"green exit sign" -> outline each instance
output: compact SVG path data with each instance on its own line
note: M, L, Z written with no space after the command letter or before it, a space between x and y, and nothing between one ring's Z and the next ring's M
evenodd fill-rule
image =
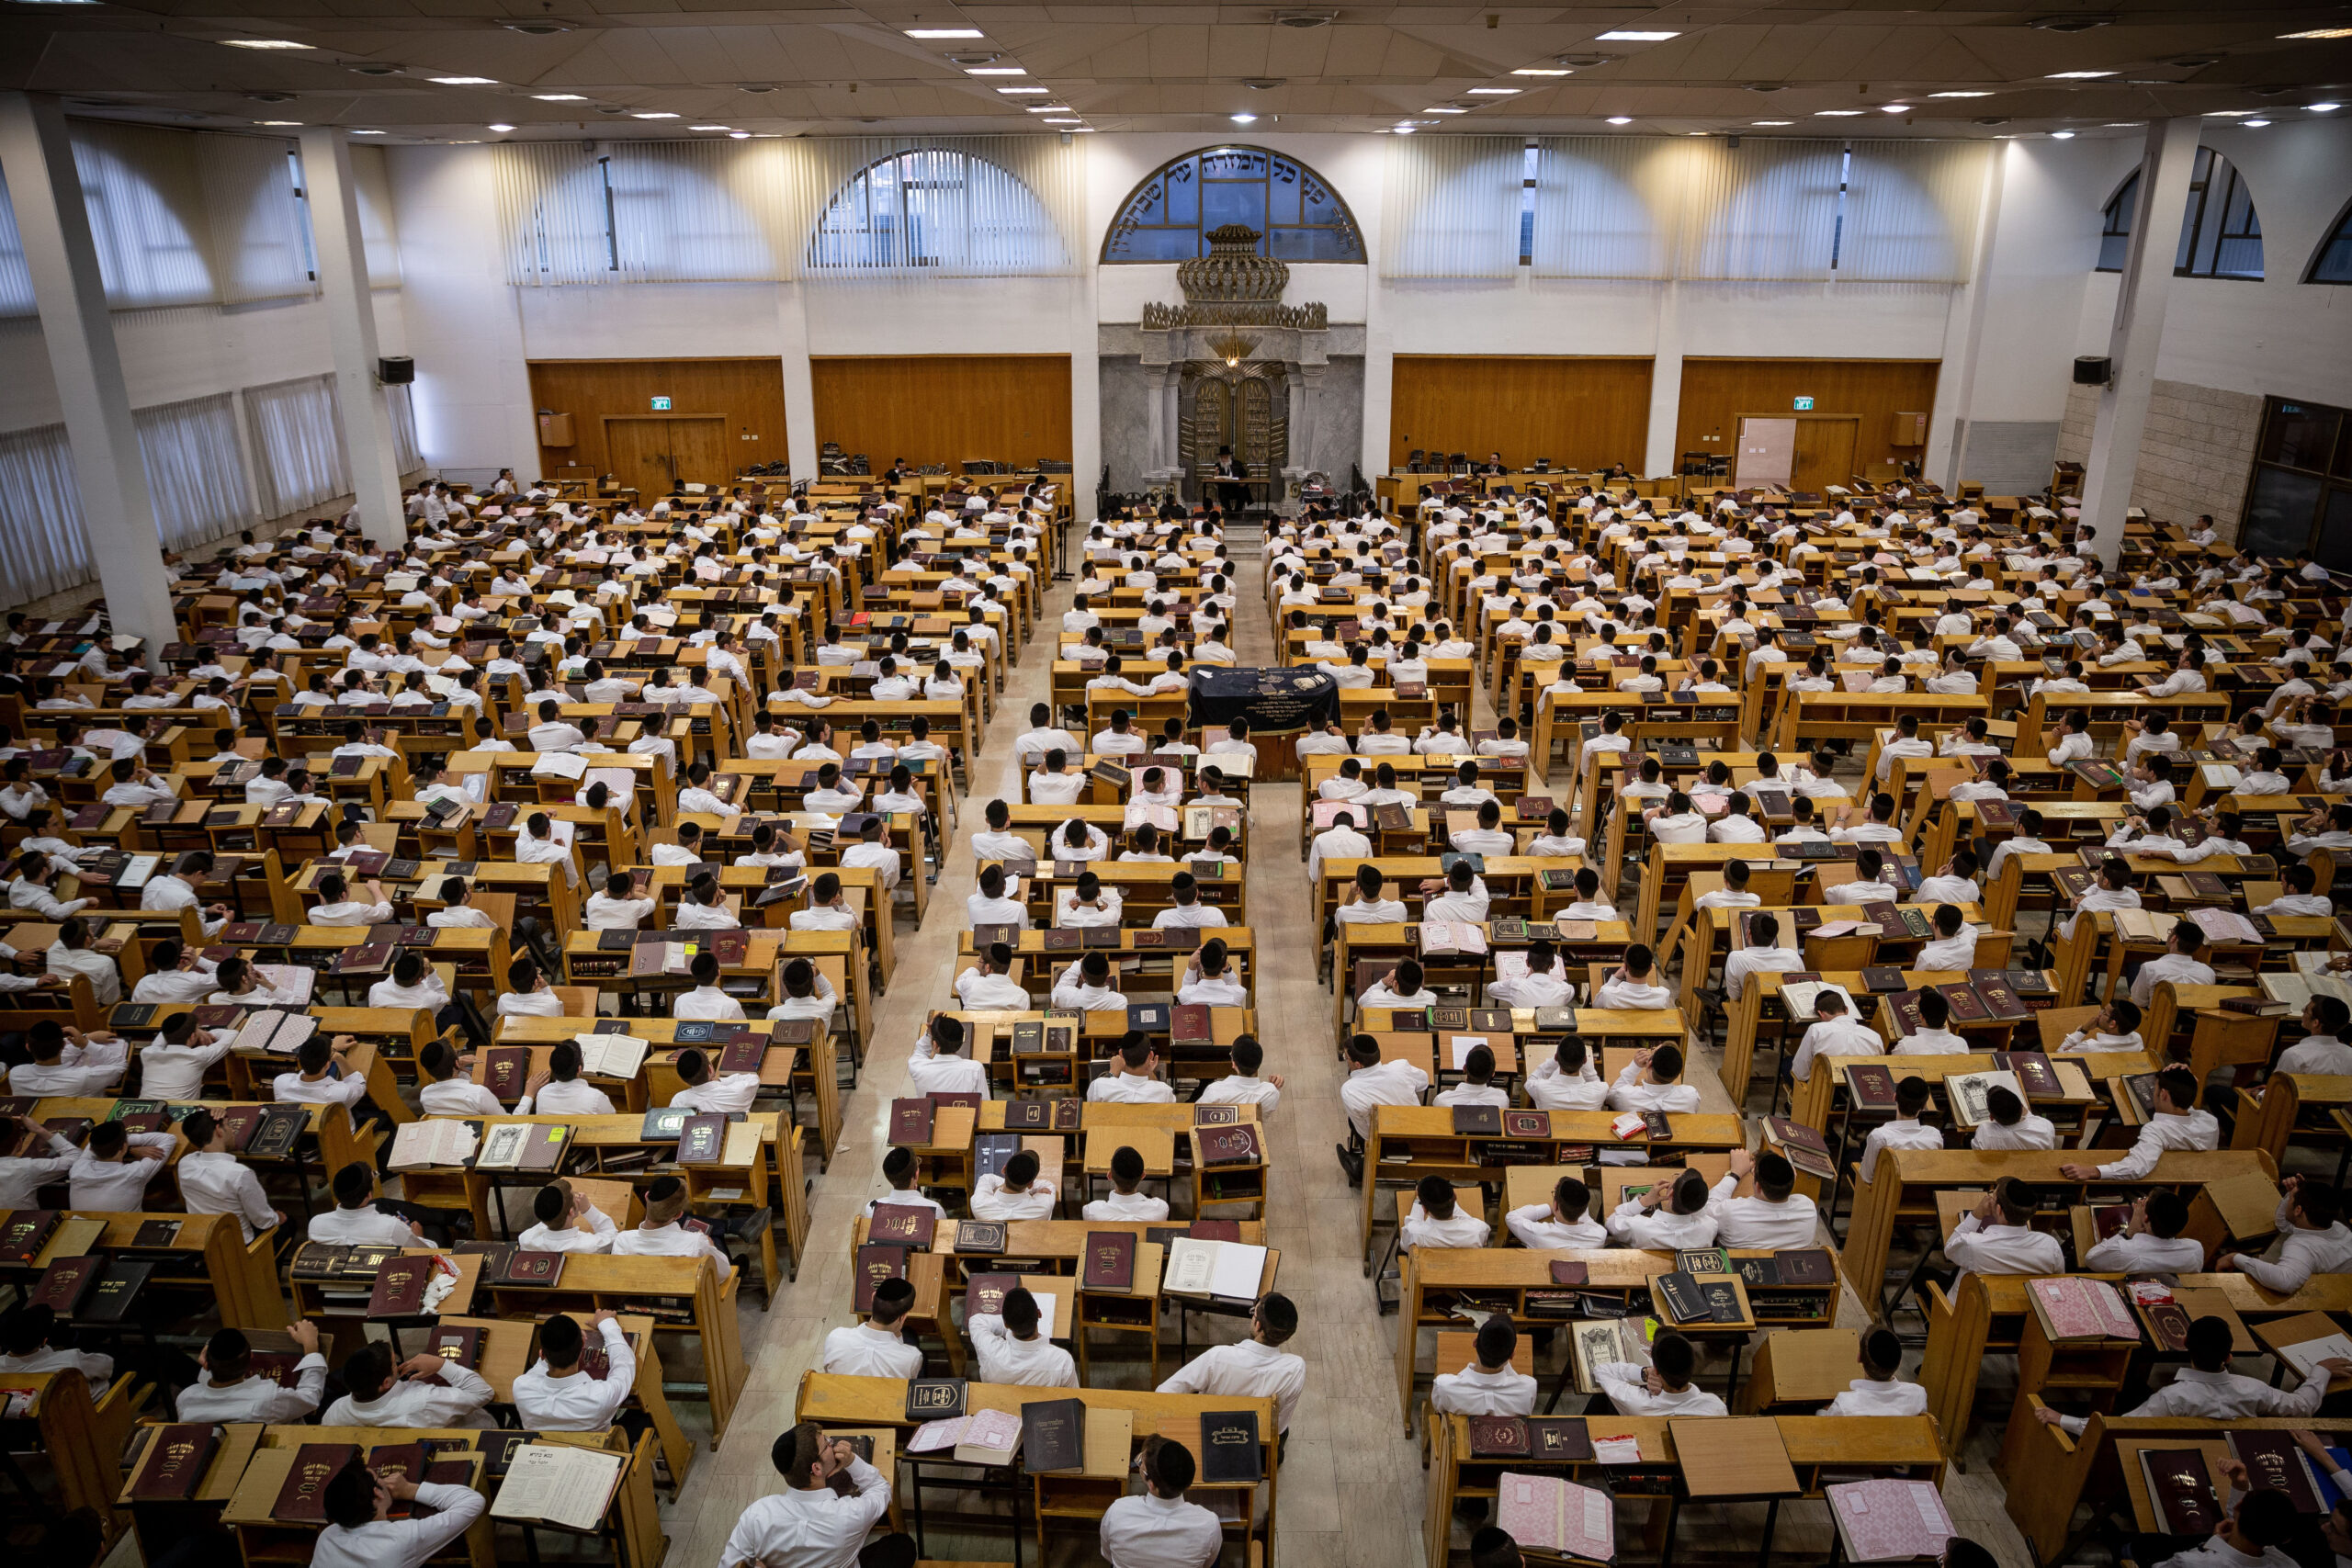
M673 400L670 396L652 396L650 400L651 410L655 412L666 412L672 410ZM1810 406L1810 400L1803 400L1804 406Z
M1815 400L1810 396L1796 396L1793 400L1793 407L1795 412L1805 412L1813 410ZM666 406L666 400L657 400L657 406Z

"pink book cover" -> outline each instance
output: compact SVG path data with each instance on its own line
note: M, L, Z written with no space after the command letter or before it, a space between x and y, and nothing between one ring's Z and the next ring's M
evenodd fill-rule
M1373 808L1350 800L1318 799L1313 805L1313 826L1318 831L1329 828L1340 812L1344 810L1350 813L1356 828L1360 830L1369 824Z
M1922 1481L1883 1479L1829 1485L1826 1490L1855 1562L1864 1562L1939 1558L1947 1540L1958 1533L1934 1484Z
M1521 1546L1600 1562L1612 1561L1615 1550L1613 1506L1608 1495L1551 1476L1504 1472L1499 1481L1497 1524Z
M2042 1303L2054 1333L2061 1338L2108 1337L2136 1339L2139 1336L2136 1325L2111 1287L2102 1281L2073 1277L2038 1279L2030 1284Z

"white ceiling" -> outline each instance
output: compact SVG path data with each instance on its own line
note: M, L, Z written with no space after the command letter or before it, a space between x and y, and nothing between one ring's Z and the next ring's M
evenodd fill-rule
M1633 132L1731 131L1785 119L1787 133L1964 134L2071 130L2092 133L2156 116L2254 110L2282 118L2308 117L2307 104L2352 97L2352 39L2295 40L2284 35L2352 25L2352 5L2223 6L2158 3L2109 11L2075 0L2019 11L1950 0L1850 0L1674 6L978 5L922 0L743 8L738 0L138 0L85 5L0 0L0 86L64 94L74 111L224 128L276 120L384 131L386 141L490 140L504 123L517 138L634 135L851 133L857 130L1007 131L1070 118L1093 130L1228 133L1236 113L1292 131L1366 131L1417 120L1423 128L1553 133L1594 130L1623 116ZM1023 75L973 76L948 55L987 56ZM978 39L914 40L911 28L973 28ZM1611 28L1675 33L1664 41L1600 41ZM231 47L232 39L283 39L310 47L272 51ZM491 85L435 85L435 75L489 76ZM2071 31L2033 25L2053 19L2104 23ZM2097 79L2052 79L2072 70L2111 73ZM1514 75L1528 68L1571 71L1566 77ZM1046 87L1047 94L999 94L999 86ZM533 37L514 24L565 28Z

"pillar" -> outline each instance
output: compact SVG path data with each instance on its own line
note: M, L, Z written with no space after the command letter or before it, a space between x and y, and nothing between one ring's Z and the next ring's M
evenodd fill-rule
M2115 567L2149 410L2180 230L2201 130L2201 119L2191 117L2152 121L2147 131L2133 230L2122 269L2109 349L2110 377L2099 398L2090 454L2086 468L2082 517L2092 528L2095 548L2107 568Z
M1641 475L1652 478L1678 474L1681 454L1678 448L1679 398L1683 355L1682 337L1679 316L1679 284L1670 278L1663 284L1658 300L1650 403Z
M144 637L143 659L152 665L161 649L177 638L155 516L99 266L61 103L52 96L0 93L0 172L5 172L64 418L88 543L116 633Z
M1931 421L1928 449L1924 455L1923 478L1940 473L1946 492L1955 495L1967 474L1969 434L1975 421L1973 407L1982 344L1993 285L1991 274L2007 164L2017 144L1996 144L1988 156L1985 178L1980 195L1977 233L1966 282L1952 303L1961 315L1957 321L1947 319L1946 358L1951 362L1952 337L1959 336L1958 377L1939 377L1936 412ZM1945 388L1951 387L1948 406Z
M300 149L335 373L335 401L361 531L372 544L397 545L406 537L390 417L385 395L377 375L379 354L373 305L348 141L339 127L307 127L300 132Z
M1071 463L1070 495L1074 518L1081 524L1095 520L1102 461L1102 414L1095 269L1091 261L1083 261L1071 279L1069 325Z
M789 281L779 285L779 316L783 390L786 413L787 457L795 481L814 479L820 475L819 457L820 448L815 414L806 294L809 285L805 281Z

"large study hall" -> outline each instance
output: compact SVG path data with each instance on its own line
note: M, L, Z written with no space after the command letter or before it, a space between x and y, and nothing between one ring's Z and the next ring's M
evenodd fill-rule
M842 6L829 9L27 0L1 12L0 530L0 1547L31 1568L2346 1568L2352 1553L2352 28L2328 6L2109 12Z

